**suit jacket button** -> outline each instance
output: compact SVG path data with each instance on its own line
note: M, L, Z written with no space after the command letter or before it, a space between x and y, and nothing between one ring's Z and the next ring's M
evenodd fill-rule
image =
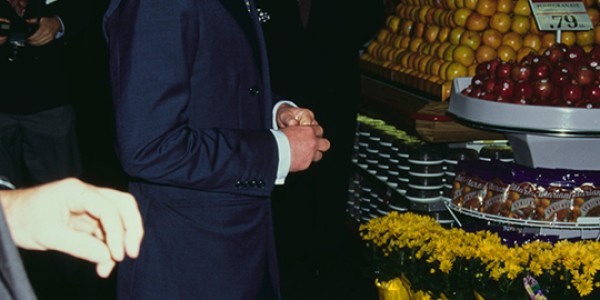
M255 96L257 96L260 92L258 87L254 86L252 86L249 90L250 95Z
M238 180L237 182L236 180L235 187L237 188L241 188L242 184L242 182Z
M265 182L262 180L261 179L258 183L258 185L260 188L264 188L265 186Z
M258 186L258 182L256 180L252 180L251 182L250 180L250 186L252 187L256 187Z

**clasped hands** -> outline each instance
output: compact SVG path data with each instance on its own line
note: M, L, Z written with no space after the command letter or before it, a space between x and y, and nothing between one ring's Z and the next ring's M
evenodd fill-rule
M314 113L308 109L295 107L283 103L277 111L277 124L279 128L287 137L290 145L291 157L290 172L295 172L305 170L314 162L320 161L324 154L330 147L330 143L327 139L323 137L324 130L318 123L315 118Z
M27 19L26 22L32 25L37 24L40 26L31 36L29 36L27 41L30 45L37 46L42 46L54 40L58 32L62 31L62 26L60 21L55 17L41 17L38 24L38 19ZM4 44L8 38L7 36L0 36L0 45ZM9 19L0 18L0 22L10 23Z

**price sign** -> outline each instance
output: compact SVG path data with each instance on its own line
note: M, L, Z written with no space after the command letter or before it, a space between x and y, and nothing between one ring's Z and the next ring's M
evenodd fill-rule
M582 0L529 0L533 14L540 30L547 31L559 31L563 30L570 31L576 31L589 30L593 28L591 21Z

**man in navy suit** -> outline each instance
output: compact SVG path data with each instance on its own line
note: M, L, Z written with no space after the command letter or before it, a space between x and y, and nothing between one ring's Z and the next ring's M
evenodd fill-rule
M270 195L275 184L283 182L288 173L304 170L313 162L319 161L329 145L311 111L296 107L290 102L273 103L264 43L256 9L252 2L240 0L131 0L125 1L113 0L105 15L105 27L110 53L110 67L117 135L117 151L124 170L131 176L130 190L138 200L145 227L145 238L137 261L127 260L119 266L118 297L124 299L279 299L279 283L272 225Z

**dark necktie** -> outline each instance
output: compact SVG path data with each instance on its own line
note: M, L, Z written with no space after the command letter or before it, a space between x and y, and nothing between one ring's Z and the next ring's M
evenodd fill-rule
M311 0L298 0L300 15L302 22L303 26L306 28L309 17L310 12Z
M27 5L27 0L7 0L15 10L16 12L19 16L23 16L25 10Z

